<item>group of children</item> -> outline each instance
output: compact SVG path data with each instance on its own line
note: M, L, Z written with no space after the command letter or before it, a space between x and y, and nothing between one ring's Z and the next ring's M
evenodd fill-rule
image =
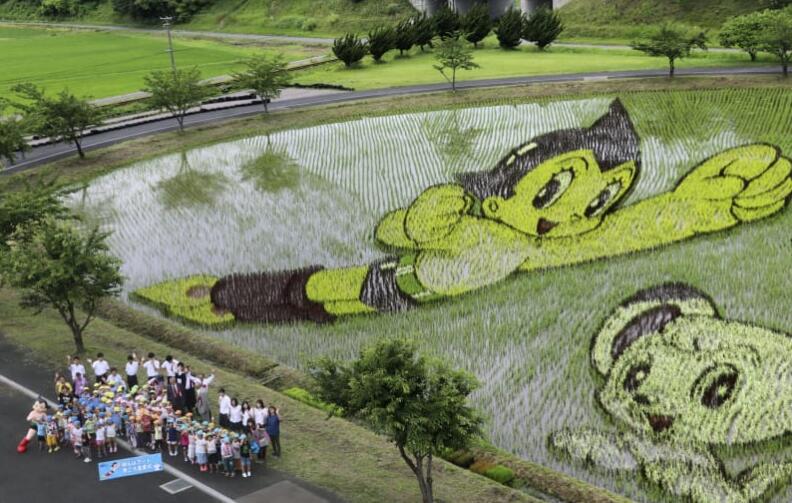
M103 458L118 451L117 438L124 438L135 448L143 448L153 452L167 452L171 456L183 455L185 462L199 465L200 471L212 473L220 472L232 478L238 470L244 478L252 476L252 462L254 458L262 462L266 459L266 449L273 442L264 425L252 418L241 428L234 428L227 424L214 425L208 406L203 416L194 414L183 407L176 407L168 398L168 385L153 376L143 386L110 379L98 379L94 385L73 386L62 376L56 375L56 390L59 402L58 408L54 413L43 415L35 423L40 450L57 451L62 447L71 446L75 456L87 463L94 457ZM267 408L258 400L257 406L281 421L276 408ZM226 415L221 413L221 423L225 423ZM275 454L280 455L278 442Z

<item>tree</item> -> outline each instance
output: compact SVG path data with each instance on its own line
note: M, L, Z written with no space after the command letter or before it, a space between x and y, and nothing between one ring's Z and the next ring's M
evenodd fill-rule
M492 29L493 23L488 10L486 3L477 2L461 19L461 27L462 31L465 35L466 40L474 44L474 47L478 47L478 43L488 36Z
M749 54L751 61L756 61L757 54L761 47L761 34L766 25L766 18L765 14L758 12L753 12L745 15L733 17L727 20L722 27L719 36L720 43L725 47L737 47L745 51Z
M782 67L784 77L788 77L789 73L789 65L792 54L792 9L765 12L766 24L761 32L760 39L760 46L761 50L771 53L778 57Z
M69 213L61 201L61 193L56 190L54 181L40 181L33 185L26 185L23 190L13 191L6 191L0 194L0 252L6 251L11 236L19 228L48 219L64 219Z
M534 11L529 18L525 21L522 34L522 38L530 42L534 42L539 49L543 50L557 39L564 29L562 21L558 13L549 8L543 7Z
M400 55L404 55L404 51L409 51L415 43L415 30L412 19L404 19L397 24L394 30L394 47L400 51Z
M518 10L510 8L499 20L495 28L495 32L502 49L512 49L519 46L521 42L524 21L525 19L522 13Z
M707 40L706 35L702 32L695 34L691 33L687 29L669 24L666 24L648 35L647 40L634 42L630 45L633 49L643 52L654 57L666 57L669 62L669 76L673 78L675 74L675 61L689 56L694 46L706 50L707 48L706 44Z
M431 19L434 26L434 33L443 40L453 36L459 36L460 22L460 17L457 11L445 4L435 11Z
M29 150L30 148L24 137L22 123L16 115L4 115L3 113L7 107L7 101L0 99L0 168L2 168L2 160L6 159L8 163L13 164L15 161L17 152L23 152Z
M434 455L467 447L472 439L480 434L481 418L467 403L466 397L478 386L475 378L465 372L452 370L437 362L431 362L416 354L414 345L401 339L382 341L362 351L358 359L350 363L343 363L324 358L313 363L311 371L319 384L321 398L342 407L346 415L364 421L375 431L384 435L395 444L401 457L417 478L424 503L434 502L432 469Z
M383 55L389 51L395 48L395 31L392 27L379 26L368 33L368 48L370 53L375 61L380 62Z
M268 102L272 99L280 96L281 90L290 84L291 76L287 69L287 64L282 55L270 56L257 56L244 61L247 70L233 74L234 81L241 88L254 90L262 102L265 112L268 112Z
M188 110L199 105L208 94L208 89L200 84L201 76L199 70L195 67L191 69L163 70L154 70L143 79L146 85L145 90L151 94L151 107L165 109L175 117L182 132L184 128L184 118Z
M427 46L432 47L432 42L436 34L434 25L432 19L427 16L426 13L420 15L412 18L414 31L414 44L419 46L422 52L424 51L424 47Z
M452 86L452 91L456 92L456 73L458 69L469 70L480 67L473 60L472 49L457 37L451 36L445 40L441 41L438 47L435 57L440 64L434 66ZM451 71L451 76L446 75L445 70L448 69Z
M46 97L43 91L31 83L17 84L11 89L25 101L14 105L25 112L31 131L39 135L55 138L61 138L74 144L81 159L85 157L82 147L82 134L85 129L100 122L102 115L98 109L92 105L84 98L78 98L64 89L54 98Z
M355 34L349 33L344 36L334 40L332 51L339 60L343 61L346 67L349 68L354 64L360 61L366 54L367 50L366 43Z
M35 309L38 314L47 307L54 308L71 330L77 353L84 353L83 332L94 318L98 302L105 297L118 295L122 279L119 271L120 261L107 253L106 234L95 230L83 234L70 224L61 220L47 219L36 223L18 228L12 235L8 251L0 256L0 269L4 279L13 287L23 290L21 306Z

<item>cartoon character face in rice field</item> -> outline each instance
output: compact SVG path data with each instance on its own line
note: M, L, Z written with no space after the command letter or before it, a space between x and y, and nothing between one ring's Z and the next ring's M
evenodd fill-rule
M647 477L673 494L702 502L717 501L754 501L792 474L792 463L761 464L731 480L709 448L715 446L738 446L781 437L792 428L792 387L792 338L786 334L743 323L721 320L711 299L694 288L680 284L668 284L642 291L622 303L607 320L594 341L591 352L592 364L605 380L597 398L604 409L624 429L622 436L588 430L563 431L551 436L551 444L575 458L592 462L611 469L642 468Z

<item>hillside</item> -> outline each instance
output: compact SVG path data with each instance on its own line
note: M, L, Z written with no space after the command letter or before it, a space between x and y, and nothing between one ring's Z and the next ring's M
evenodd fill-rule
M180 24L180 28L201 30L249 33L328 36L341 34L349 31L364 32L379 24L393 22L415 12L408 0L320 0L215 0L186 23ZM80 14L72 17L52 18L43 18L38 15L36 2L20 0L0 0L0 19L21 20L39 20L112 24L139 25L139 21L119 16L113 12L111 0L101 0L94 2L77 0Z
M567 27L564 37L583 37L629 39L633 37L647 25L660 23L664 21L676 21L714 31L729 17L768 7L772 0L574 0L560 10Z

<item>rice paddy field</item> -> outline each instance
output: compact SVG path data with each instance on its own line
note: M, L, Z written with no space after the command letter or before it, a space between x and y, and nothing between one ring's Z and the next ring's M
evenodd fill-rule
M11 88L17 83L30 82L43 87L50 93L56 93L65 87L78 95L87 95L97 99L141 90L144 76L153 70L171 68L167 52L167 39L163 36L118 32L25 28L0 24L0 64L4 70L0 74L0 97L12 97ZM316 55L316 51L295 45L260 47L236 45L214 41L176 38L174 42L175 60L180 67L199 67L204 78L227 74L239 67L239 61L255 53L269 53L282 52L289 60L297 60Z
M166 280L204 273L220 276L234 272L275 271L318 264L334 267L368 264L387 255L374 242L373 228L385 212L406 206L428 186L453 181L456 174L489 168L512 148L540 134L564 128L587 127L606 112L615 95L387 116L312 127L203 147L136 163L97 179L70 197L70 205L112 233L111 251L122 259L126 293ZM640 289L668 281L683 281L711 295L723 317L781 332L792 333L792 241L792 211L788 208L769 218L653 250L573 266L514 275L490 287L399 314L383 314L343 318L331 324L241 325L209 333L300 368L319 355L353 358L361 346L379 337L410 336L425 350L475 374L482 383L472 400L487 416L486 434L492 443L515 454L617 492L639 502L679 501L633 474L599 470L563 457L548 447L549 436L563 428L615 429L595 397L604 382L591 366L592 339L617 304ZM731 147L764 141L792 154L792 89L621 93L620 97L639 135L643 169L625 205L671 190L677 181L700 161ZM789 459L790 444L785 438L720 455L731 474L757 462ZM791 501L792 490L784 487L772 501Z

